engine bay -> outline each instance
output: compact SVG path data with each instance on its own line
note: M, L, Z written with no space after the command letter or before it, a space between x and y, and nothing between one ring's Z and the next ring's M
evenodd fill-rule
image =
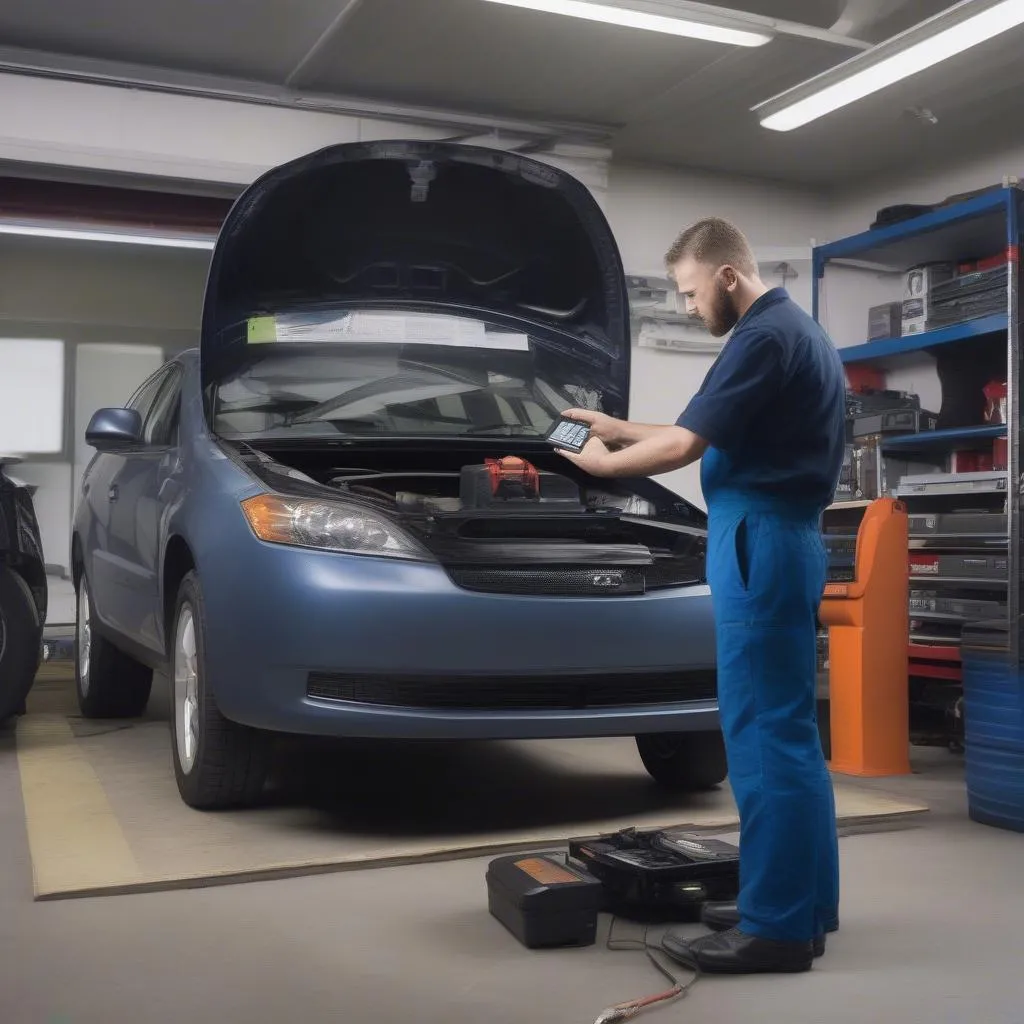
M392 503L399 512L414 515L443 515L465 513L501 515L576 515L610 509L617 512L643 516L654 516L657 510L652 503L636 496L608 494L597 489L585 489L567 476L540 470L532 463L518 456L489 457L477 463L463 465L457 471L398 473L394 472L348 471L331 478L326 482L342 491Z
M305 449L253 451L245 461L270 485L281 490L314 488L387 517L415 536L463 586L505 593L514 583L519 593L642 593L657 587L692 585L705 580L706 526L701 513L654 481L601 481L588 477L553 453L538 451L527 456L475 451L454 452L351 449L345 452Z

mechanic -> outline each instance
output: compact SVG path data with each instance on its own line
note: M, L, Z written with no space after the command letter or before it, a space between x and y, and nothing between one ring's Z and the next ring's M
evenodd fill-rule
M819 739L816 712L816 617L825 582L826 555L820 529L821 513L834 497L844 453L845 377L838 353L823 329L780 288L768 289L759 277L756 260L744 235L728 222L711 217L685 230L666 256L667 267L691 314L697 314L716 338L734 332L676 425L656 426L622 421L590 410L570 410L566 415L590 425L592 437L580 454L561 453L597 478L662 475L702 459L701 482L709 517L707 572L715 615L720 713L732 787L740 816L741 888L737 904L708 904L703 919L714 931L688 942L671 930L662 942L665 951L681 962L717 973L794 972L807 970L824 950L824 934L838 927L839 874L834 795Z

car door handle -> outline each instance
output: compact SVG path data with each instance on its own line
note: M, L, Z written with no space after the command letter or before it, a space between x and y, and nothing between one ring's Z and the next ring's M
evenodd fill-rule
M118 485L114 484L109 487L108 492L108 500L111 502L117 502L119 494L119 490Z

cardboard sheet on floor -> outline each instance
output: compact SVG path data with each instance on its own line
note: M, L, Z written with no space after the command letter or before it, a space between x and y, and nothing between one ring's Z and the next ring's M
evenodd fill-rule
M77 717L70 685L52 676L38 680L27 715L17 726L18 757L37 900L196 887L472 856L557 845L571 836L595 834L624 827L684 826L723 833L736 829L737 815L728 787L695 797L664 794L650 782L629 739L515 743L414 744L283 742L276 758L275 776L263 807L237 812L199 813L182 805L174 782L162 684L158 678L148 716L135 722L87 722ZM887 823L928 810L851 781L836 780L837 812L843 824Z

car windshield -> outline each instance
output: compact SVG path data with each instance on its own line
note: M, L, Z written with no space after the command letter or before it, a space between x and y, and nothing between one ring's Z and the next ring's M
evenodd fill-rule
M570 407L601 408L599 373L566 346L469 317L444 314L362 309L328 313L296 313L254 318L248 322L246 356L242 366L217 386L214 408L214 432L229 438L292 438L324 436L510 436L543 437L561 412Z

